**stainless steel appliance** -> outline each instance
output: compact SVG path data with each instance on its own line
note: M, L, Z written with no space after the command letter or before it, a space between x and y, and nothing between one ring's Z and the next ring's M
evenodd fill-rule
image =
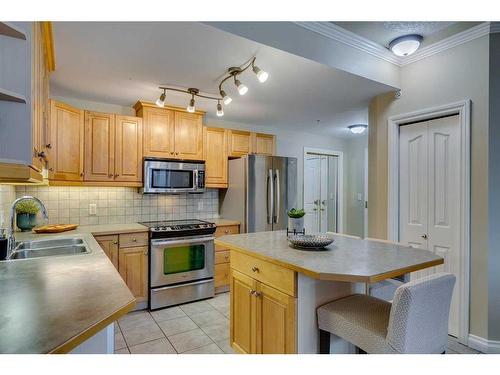
M243 232L253 232L279 230L287 229L287 212L291 207L296 207L297 191L297 159L292 157L285 157L254 155L249 155L229 161L229 186L227 190L220 190L220 213L222 217L239 221Z
M205 191L205 161L185 161L165 159L149 158L145 158L144 163L144 185L142 191L144 193L201 193Z
M140 223L149 227L150 248L149 255L149 297L151 309L156 309L215 296L214 295L214 233L217 227L214 223L198 220L175 220L173 221L157 221Z

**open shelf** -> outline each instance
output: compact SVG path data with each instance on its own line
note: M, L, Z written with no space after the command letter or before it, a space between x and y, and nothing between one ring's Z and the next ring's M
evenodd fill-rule
M7 22L0 22L0 35L3 35L15 38L26 40L26 34L22 30L15 26Z
M26 103L26 99L25 96L15 93L11 91L0 88L0 101L7 101L21 103Z

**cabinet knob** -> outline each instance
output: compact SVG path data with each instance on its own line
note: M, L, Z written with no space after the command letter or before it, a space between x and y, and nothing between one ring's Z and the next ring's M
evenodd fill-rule
M135 237L133 238L132 239L133 242L137 242L137 240Z
M144 250L144 255L148 255L148 250L146 250L145 252Z
M259 297L263 294L261 292L255 291L254 295L257 297Z
M86 174L83 172L81 172L80 175L82 177Z
M49 143L45 145L46 148L51 149L52 148L51 143Z
M250 290L249 294L252 295L253 295L257 292L254 290Z
M229 230L225 230L224 232L225 234L229 234L231 232Z
M427 234L423 234L421 237L424 239L427 239L428 238Z
M179 155L179 152L174 153L177 155Z
M115 178L119 176L119 174L114 174L114 176Z
M170 152L171 155L174 155L174 152Z
M118 241L114 240L112 243L116 245L118 244Z
M54 170L51 166L49 169L50 172L53 172Z
M259 268L255 266L253 266L251 270L254 272L259 272Z
M113 176L112 172L111 174L108 174L108 177L112 178Z

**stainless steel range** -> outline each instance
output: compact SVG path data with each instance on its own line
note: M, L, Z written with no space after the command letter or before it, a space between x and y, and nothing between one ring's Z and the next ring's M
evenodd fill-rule
M175 220L173 221L158 221L141 223L149 228L150 247L149 256L149 297L151 309L156 309L215 296L214 295L214 234L216 227L215 223L199 220Z

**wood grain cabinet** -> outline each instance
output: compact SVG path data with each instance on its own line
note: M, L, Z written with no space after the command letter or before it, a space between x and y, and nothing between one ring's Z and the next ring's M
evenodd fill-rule
M84 144L84 111L66 104L50 99L50 124L48 154L48 163L49 179L57 181L83 181Z
M240 157L252 153L252 133L247 131L235 130L230 129L228 132L228 157Z
M167 107L161 108L152 103L138 101L134 107L136 111L136 115L143 118L144 133L143 134L144 156L149 157L158 157L174 159L199 160L203 160L203 126L202 124L203 112L197 111L194 113L189 113L179 108L173 107Z
M85 153L84 158L85 162L84 181L114 182L113 183L125 182L140 183L142 179L142 119L135 117L117 115L113 114L85 111Z
M256 259L232 250L231 257L230 286L231 284L230 309L230 342L233 348L243 353L262 354L287 354L296 353L296 290L295 273L287 269L280 270L282 267L260 260ZM292 272L292 280L287 275L288 271Z
M211 188L228 188L228 160L227 135L228 131L226 129L209 127L204 127L203 132L204 148L203 146L205 164L206 182L206 187Z
M225 292L229 290L230 276L230 251L227 249L218 245L215 245L215 272L214 277L215 293ZM239 229L239 225L218 225L215 234L216 238L224 235L233 234L238 234L240 230Z
M253 153L263 155L268 155L270 156L275 155L275 135L259 133L252 133L253 149Z
M118 246L118 235L108 235L104 236L96 236L95 238L98 243L108 257L117 270L119 265L118 252L119 247Z

